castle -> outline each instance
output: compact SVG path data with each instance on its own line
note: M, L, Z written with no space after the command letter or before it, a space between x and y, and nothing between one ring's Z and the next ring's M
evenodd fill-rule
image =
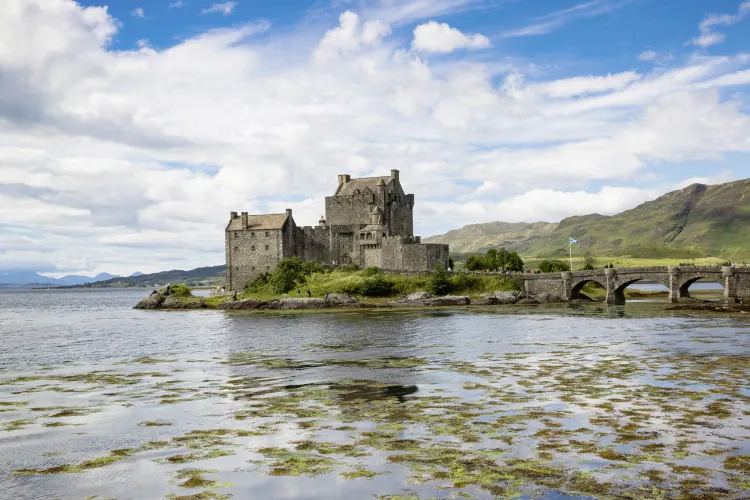
M225 233L227 280L230 290L241 290L258 275L273 270L281 259L294 256L306 261L313 261L333 266L352 264L362 267L376 266L389 271L433 271L438 263L448 268L449 247L442 244L422 244L420 238L413 235L414 194L405 194L400 183L398 170L392 170L390 176L353 179L347 174L338 176L338 184L334 195L325 199L325 215L315 227L300 227L295 224L291 208L282 214L250 215L246 212L232 212Z

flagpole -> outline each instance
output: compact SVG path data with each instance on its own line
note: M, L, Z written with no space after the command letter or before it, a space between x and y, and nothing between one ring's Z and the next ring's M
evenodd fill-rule
M569 251L570 267L571 271L573 270L572 257L572 240L571 242L569 237Z

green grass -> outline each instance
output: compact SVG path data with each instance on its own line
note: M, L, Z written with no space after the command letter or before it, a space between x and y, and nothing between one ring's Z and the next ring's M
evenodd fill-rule
M390 298L430 289L431 276L378 272L372 269L354 270L337 269L331 271L317 272L310 275L305 283L301 283L285 296L292 297L306 297L309 289L312 297L323 297L327 294L339 293L362 298ZM478 276L457 274L449 278L450 286L448 292L452 294L469 295L477 295L484 292L519 289L519 284L513 280L498 275ZM246 291L244 298L252 297L261 300L269 300L281 297L265 288L255 292ZM301 294L296 294L299 288Z
M698 266L715 266L723 264L727 260L717 257L707 257L691 259L669 258L645 258L626 256L597 256L597 267L602 268L607 264L613 264L616 268L637 267L674 266L682 264L688 264ZM537 270L540 262L546 259L553 258L568 261L562 257L522 257L527 269ZM583 256L574 254L573 259L573 270L581 270L583 266Z

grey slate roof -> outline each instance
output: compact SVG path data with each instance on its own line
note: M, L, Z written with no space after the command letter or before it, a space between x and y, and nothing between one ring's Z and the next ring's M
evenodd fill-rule
M356 189L363 193L367 189L374 193L377 193L377 186L382 179L384 184L390 184L392 179L390 176L379 176L377 177L373 177L352 179L337 190L334 196L349 196L353 195Z
M262 230L281 229L286 221L287 217L286 213L281 214L262 214L248 215L248 230ZM242 216L238 216L237 218L231 220L227 228L229 230L240 230L244 229L242 225Z

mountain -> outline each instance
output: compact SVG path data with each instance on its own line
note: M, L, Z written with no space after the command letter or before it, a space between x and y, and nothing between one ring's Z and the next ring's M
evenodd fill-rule
M159 285L163 285L167 283L176 284L199 285L211 285L224 282L225 276L225 265L205 267L190 270L174 270L148 274L144 274L140 273L136 276L122 277L114 277L110 279L96 282L83 286L92 287L143 287Z
M139 272L141 271L136 271L129 276L132 277L136 277L141 276L145 273Z
M553 232L558 227L556 223L539 222L535 223L521 223L492 222L483 224L471 224L459 229L450 231L442 235L423 238L423 242L449 244L452 253L465 253L480 252L493 247L504 247L509 250L521 251L526 249L536 240Z
M716 185L694 184L683 189L670 192L635 208L612 216L595 214L565 218L557 224L542 225L536 230L518 225L518 233L512 233L516 225L498 222L472 225L438 236L426 238L425 242L450 243L452 253L480 252L489 248L505 246L527 256L545 256L568 255L568 237L575 237L580 243L580 252L590 250L599 255L646 257L665 257L682 258L713 256L737 260L750 259L750 179Z
M29 285L61 286L80 285L114 278L117 276L107 273L101 273L92 278L87 276L77 275L67 275L60 278L52 278L43 276L38 273L31 271L6 271L0 273L0 285L12 285L16 286Z
M35 272L29 271L0 271L0 284L13 285L35 284L40 285L50 285L59 284L59 280L43 276Z

